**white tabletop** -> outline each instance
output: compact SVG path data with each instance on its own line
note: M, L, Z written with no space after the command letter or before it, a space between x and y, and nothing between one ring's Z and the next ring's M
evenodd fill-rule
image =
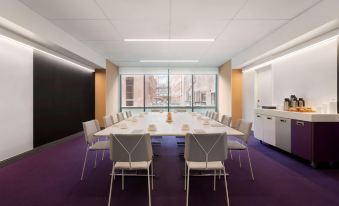
M244 134L230 127L228 127L214 120L210 120L209 125L204 125L202 119L198 119L197 114L193 113L188 113L172 113L172 117L173 121L170 123L166 122L167 118L167 113L152 113L144 114L143 118L139 115L135 115L134 117L136 120L134 123L131 118L122 121L96 133L95 136L108 136L111 134L120 134L143 133L150 133L151 136L185 136L188 132L195 133L221 133L225 132L229 135L236 136L240 136ZM151 124L156 125L156 131L149 131L147 127ZM182 124L188 124L190 128L189 130L182 130ZM123 124L127 125L128 128L123 129L119 127Z

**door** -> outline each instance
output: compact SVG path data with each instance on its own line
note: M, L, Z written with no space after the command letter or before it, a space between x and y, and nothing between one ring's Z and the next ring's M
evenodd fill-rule
M254 134L255 138L259 140L263 140L263 116L260 114L255 114L254 125L253 124L254 128Z
M311 160L312 156L312 123L310 122L301 121L297 120L292 120L291 139L291 147L292 153L307 160Z
M277 117L276 120L276 146L281 149L288 152L291 152L291 119L289 119Z
M263 116L263 141L271 145L276 146L276 140L275 117L271 116Z

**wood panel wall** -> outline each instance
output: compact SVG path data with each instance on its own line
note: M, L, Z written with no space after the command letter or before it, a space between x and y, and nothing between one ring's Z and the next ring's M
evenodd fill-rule
M240 69L233 69L232 72L232 125L235 126L236 122L240 119L242 118L242 100L243 102L242 96L242 92L243 90L242 85L243 79L242 74L242 70Z
M102 69L96 69L95 72L95 120L96 118L99 122L101 127L104 127L103 118L106 114L106 70Z

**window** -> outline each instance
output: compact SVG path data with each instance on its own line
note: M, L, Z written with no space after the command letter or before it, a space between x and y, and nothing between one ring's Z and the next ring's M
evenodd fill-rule
M124 107L143 107L144 103L143 89L144 85L144 79L143 75L121 75L121 106Z
M167 107L168 103L168 76L166 75L146 75L145 78L145 106L148 107Z
M120 87L121 95L121 111L130 110L135 112L148 111L152 109L159 109L163 111L170 111L180 109L184 109L187 111L205 112L207 110L216 111L216 88L217 80L216 75L169 74L171 75L159 74L148 74L146 75L121 75L121 83Z

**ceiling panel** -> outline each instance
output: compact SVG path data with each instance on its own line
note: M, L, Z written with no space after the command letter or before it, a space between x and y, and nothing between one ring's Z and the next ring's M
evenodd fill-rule
M245 0L189 0L171 0L171 16L174 21L180 21L185 19L198 20L216 20L231 19L243 5L247 1Z
M116 21L112 20L112 22L115 27L123 37L124 38L168 38L169 32L169 25L168 21L154 20L140 21L142 20L124 20Z
M258 41L260 39L283 25L289 21L285 20L233 20L227 27L224 31L219 37L222 40L250 40L254 42Z
M171 37L174 38L215 38L221 33L224 28L229 22L229 20L204 20L180 19L182 20L173 21L171 24Z
M236 17L238 19L291 19L306 9L310 7L321 0L249 0L245 6L238 14Z
M109 21L110 20L51 20L52 22L68 33L80 40L122 40L122 39L119 34Z
M119 20L155 20L153 19L162 20L169 20L169 0L96 0L105 13L110 19Z
M46 18L51 19L101 19L105 18L104 14L93 0L21 0L23 3L38 13Z

